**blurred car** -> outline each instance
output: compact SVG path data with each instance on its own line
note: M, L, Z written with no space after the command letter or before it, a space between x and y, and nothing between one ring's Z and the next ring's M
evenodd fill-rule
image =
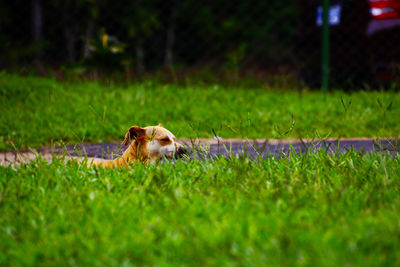
M400 1L398 0L369 0L370 12L374 20L379 20L396 19L400 19Z
M373 63L375 78L378 83L383 84L389 84L399 78L400 71L399 67L400 63L400 51L399 47L400 35L400 0L369 0L371 19L366 30L366 34L369 39L369 45L373 55Z
M368 84L373 85L390 83L399 77L400 49L400 6L400 0L331 0L329 13L330 35L330 69L331 85L336 86L353 88ZM310 87L320 87L321 81L322 4L323 0L302 0L301 5L301 25L298 31L298 55L302 78Z

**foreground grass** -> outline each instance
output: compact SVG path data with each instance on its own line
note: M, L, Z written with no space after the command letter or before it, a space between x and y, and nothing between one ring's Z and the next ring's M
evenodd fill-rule
M341 137L399 137L400 127L398 120L400 116L400 94L392 92L355 92L348 94L338 91L328 93L304 91L286 91L269 88L250 89L244 88L225 88L218 86L191 86L181 87L170 85L157 85L151 82L127 86L103 86L92 82L72 83L62 83L48 78L24 77L0 72L0 150L5 150L36 147L54 142L63 142L70 143L120 140L128 127L132 125L151 125L162 123L178 137L213 137L214 133L222 137L275 138L302 137L324 137L328 136Z
M71 162L66 165L59 161L50 164L40 161L14 169L1 167L0 173L0 265L28 266L33 265L154 265L165 266L170 265L223 266L235 263L242 265L310 265L336 266L343 265L376 266L398 266L400 262L400 159L379 154L365 155L350 152L340 155L328 155L324 151L307 156L293 156L289 159L271 159L256 161L245 159L221 159L214 161L199 161L167 163L156 166L136 166L132 169L104 170L83 169Z

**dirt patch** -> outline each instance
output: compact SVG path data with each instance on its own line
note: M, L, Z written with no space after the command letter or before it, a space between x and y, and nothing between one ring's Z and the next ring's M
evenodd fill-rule
M22 152L21 152L2 152L4 153L0 153L0 165L2 166L15 165L19 165L23 163L28 163L32 161L34 161L39 157L45 160L50 163L53 159L55 157L62 158L67 161L75 159L76 160L81 161L85 158L84 157L72 156L64 156L59 154L45 153Z
M206 156L236 154L246 153L253 157L265 157L269 155L273 155L278 157L293 151L305 153L319 149L328 149L331 151L339 150L341 152L352 149L366 153L373 151L387 151L390 153L399 153L400 149L400 140L391 138L331 138L321 140L317 139L221 139L213 138L215 139L182 139L178 141L186 146L192 151L197 151L197 155L200 157ZM43 147L33 151L8 152L0 153L0 165L18 165L22 163L27 163L40 157L49 162L55 157L62 157L66 160L70 160L75 159L80 161L87 157L90 159L98 158L107 159L113 159L119 157L127 147L118 142L111 143L100 143L98 144L86 143L74 145L68 145L61 147Z

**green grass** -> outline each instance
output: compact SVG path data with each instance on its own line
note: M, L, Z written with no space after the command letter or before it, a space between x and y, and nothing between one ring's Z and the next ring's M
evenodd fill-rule
M68 143L110 141L121 140L126 130L133 125L145 126L161 123L178 137L213 137L214 133L224 138L235 137L259 138L320 137L330 136L335 137L399 137L400 129L400 94L393 92L367 92L361 91L350 93L335 91L328 93L304 90L282 90L278 88L261 87L257 88L209 86L190 86L160 85L150 81L126 86L111 85L106 86L93 82L76 82L62 83L53 79L36 77L26 77L0 72L0 150L5 150L37 147L55 142L63 142Z
M139 165L132 169L104 170L83 169L72 162L65 164L57 160L49 165L41 160L16 168L0 166L0 266L58 266L62 265L81 266L137 265L178 266L276 265L335 266L400 266L400 159L382 154L362 155L352 151L339 155L330 155L324 152L281 159L274 158L257 161L246 159L219 159L215 161L190 161L147 166Z
M240 158L182 162L135 166L131 169L98 170L82 168L74 162L65 163L56 159L50 164L40 160L18 167L0 167L0 266L57 266L61 265L82 266L136 265L181 266L273 265L338 266L400 266L400 158L378 153L364 156L353 151L331 155L321 151L308 155L293 155L289 158L258 160ZM106 86L93 82L75 82L63 83L49 78L25 77L0 72L0 150L36 147L54 142L66 143L120 140L129 126L162 123L178 137L212 137L215 133L222 137L274 138L301 137L353 137L358 136L381 137L399 137L400 95L394 92L361 92L345 93L341 91L326 93L304 90L291 91L265 87L252 89L243 87L159 85L150 81L127 86Z

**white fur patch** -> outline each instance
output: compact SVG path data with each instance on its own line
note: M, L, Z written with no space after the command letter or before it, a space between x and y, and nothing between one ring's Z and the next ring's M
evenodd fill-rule
M164 157L172 158L176 152L178 148L177 144L175 141L175 136L170 132L166 130L163 132L166 135L164 136L169 138L171 142L167 144L162 144L159 140L155 139L151 140L147 145L148 152L151 159ZM145 133L149 136L151 136L155 134L153 133L149 132L151 133Z

